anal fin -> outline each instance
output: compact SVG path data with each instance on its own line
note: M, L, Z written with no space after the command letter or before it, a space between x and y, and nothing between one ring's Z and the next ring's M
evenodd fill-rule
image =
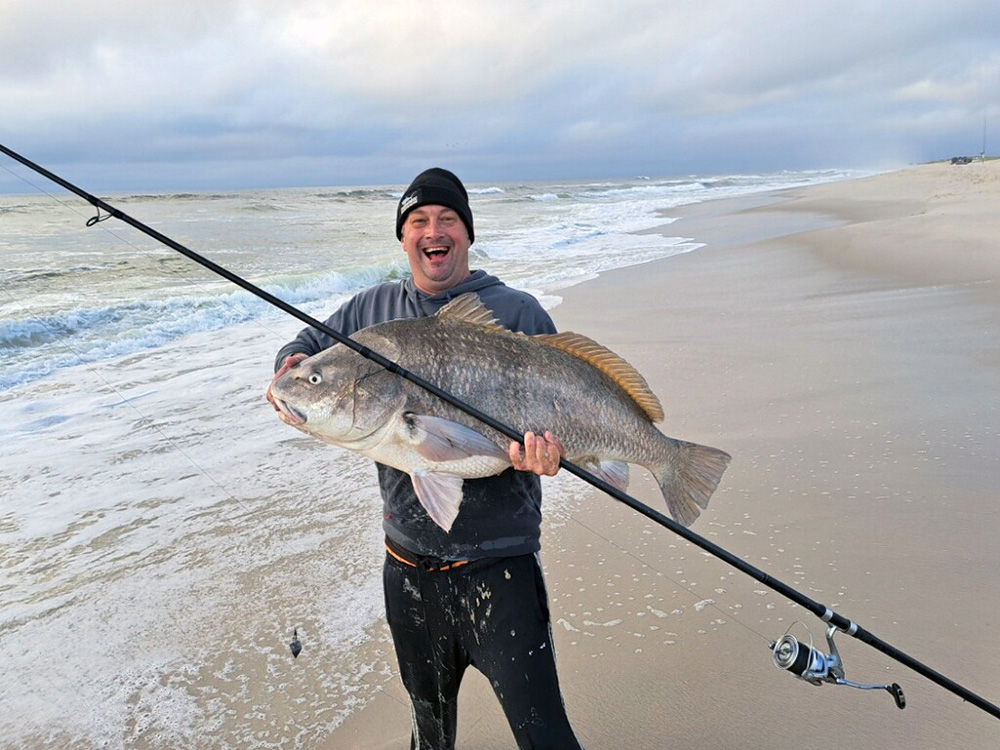
M629 483L629 468L627 463L619 461L598 461L594 458L581 463L583 468L605 482L622 492L626 491Z

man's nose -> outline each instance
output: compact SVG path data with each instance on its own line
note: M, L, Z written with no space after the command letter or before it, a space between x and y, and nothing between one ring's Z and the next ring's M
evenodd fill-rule
M432 218L427 221L425 228L425 235L436 237L444 234L444 222L436 218Z

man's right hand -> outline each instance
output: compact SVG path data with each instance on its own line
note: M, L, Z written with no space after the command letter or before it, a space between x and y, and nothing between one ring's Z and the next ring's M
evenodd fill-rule
M272 405L282 421L286 421L285 414L279 407L276 402L272 393L272 388L275 381L290 369L310 355L303 353L296 353L286 357L282 365L274 376L266 391L266 398Z
M565 454L565 450L560 440L548 431L538 435L528 430L524 436L524 445L516 441L511 442L509 448L509 455L512 465L516 470L529 472L541 476L555 476L560 468L560 460Z

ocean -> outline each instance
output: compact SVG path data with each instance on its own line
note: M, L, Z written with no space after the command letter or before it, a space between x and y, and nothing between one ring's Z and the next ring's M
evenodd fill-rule
M303 324L113 218L87 227L94 210L84 201L45 186L47 193L0 197L0 589L0 747L313 747L394 678L393 661L382 618L380 504L370 461L315 441L280 423L264 399L275 353ZM321 320L360 288L408 273L394 231L394 210L404 186L101 196L117 208ZM699 250L698 237L670 237L669 224L691 204L717 198L856 177L858 172L819 172L481 185L469 186L478 237L470 252L472 268L483 268L556 308L561 290L610 270ZM571 513L577 479L562 476L546 483L546 514ZM298 660L288 650L294 631L304 646Z

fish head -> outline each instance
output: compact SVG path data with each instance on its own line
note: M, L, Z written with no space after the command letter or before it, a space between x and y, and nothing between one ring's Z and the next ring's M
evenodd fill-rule
M285 421L298 429L319 439L356 450L362 450L366 441L372 441L402 408L404 397L401 380L383 368L344 346L335 346L296 364L272 384L272 393Z

